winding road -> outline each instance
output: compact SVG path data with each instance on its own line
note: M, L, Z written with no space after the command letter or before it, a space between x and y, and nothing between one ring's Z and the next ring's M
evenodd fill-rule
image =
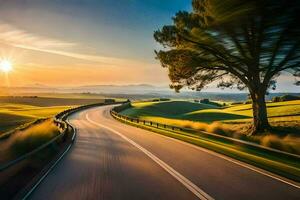
M69 122L77 129L77 136L72 148L29 197L31 199L49 199L53 200L64 199L102 199L106 200L113 199L155 199L219 199L223 200L230 199L256 200L261 199L282 199L287 200L300 199L300 189L296 186L257 171L253 168L207 150L151 132L120 123L111 117L109 113L111 106L105 106L88 109L70 116Z

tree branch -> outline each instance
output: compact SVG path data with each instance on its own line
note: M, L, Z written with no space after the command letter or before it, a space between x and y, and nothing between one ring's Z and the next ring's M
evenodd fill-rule
M298 48L299 46L299 41L297 41L289 51L285 57L278 65L276 68L280 68L284 66L289 60L290 62L290 60Z
M246 76L247 73L248 75L248 71L247 71L236 64L232 62L227 61L227 60L222 57L222 53L221 53L217 50L211 47L210 47L203 43L200 43L191 39L188 38L178 33L179 36L183 39L189 42L200 46L204 49L208 51L214 56L218 59L220 59L222 63L223 61L228 67L231 66L235 66L235 68L242 72ZM232 67L231 68L234 70ZM231 56L232 58L232 55Z
M272 78L275 75L281 71L287 70L288 69L292 69L298 66L300 66L300 61L296 62L298 63L293 64L280 68L278 68L274 70L268 74L266 74L263 82L265 84L269 82Z

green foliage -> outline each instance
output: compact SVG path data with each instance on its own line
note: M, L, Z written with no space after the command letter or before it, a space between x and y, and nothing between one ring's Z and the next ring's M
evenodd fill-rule
M289 95L285 95L281 96L278 96L273 98L272 101L273 102L278 102L289 101L296 100L300 100L300 97L299 96Z
M156 99L152 99L152 102L167 101L171 101L170 100L169 98L154 98Z
M210 103L209 99L202 99L201 98L200 103L209 104Z
M161 102L135 103L132 108L123 111L121 114L128 115L132 117L138 118L164 124L193 129L196 135L202 131L228 136L257 143L266 146L294 153L300 153L300 131L300 100L292 101L272 103L268 103L267 106L270 121L273 126L273 130L262 135L258 136L246 136L247 132L249 129L249 123L252 117L252 109L251 105L242 105L244 104L234 105L221 109L217 107L213 108L205 107L206 104L193 103L180 101L170 102L165 103ZM198 107L194 105L202 105Z
M163 45L167 49L156 52L157 57L161 62L162 66L169 68L169 76L172 83L171 87L178 90L185 86L199 90L211 82L220 80L219 87L233 87L235 84L240 89L247 87L251 90L259 87L254 83L259 83L266 89L268 87L275 88L275 82L273 79L277 77L280 71L286 70L292 73L296 76L300 76L300 70L299 66L300 60L300 27L297 21L299 21L300 1L265 0L267 1L255 0L193 0L192 4L193 8L192 12L179 11L173 19L173 25L164 26L161 30L155 31L154 36L155 40Z
M170 87L177 91L186 86L199 91L212 82L218 82L218 87L236 87L241 90L247 88L251 96L253 107L253 134L270 129L265 102L265 96L268 89L276 89L276 79L282 71L290 72L296 77L300 77L300 27L299 23L300 17L300 1L266 0L192 0L192 12L179 11L173 19L173 25L165 26L154 33L154 39L165 47L156 53L157 59L161 61L162 66L168 68L171 83ZM300 85L298 80L295 85Z
M194 122L205 122L203 123L221 122L230 124L241 123L249 123L252 117L252 106L249 104L244 105L242 104L234 105L221 109L220 107L214 106L207 104L195 103L184 101L170 101L166 102L151 102L133 103L131 108L125 110L120 113L126 115L133 117L142 118L152 120L162 123L167 119L186 120ZM300 119L300 100L295 101L272 103L268 103L267 106L268 112L268 116L271 121L282 121L287 122L296 120L296 124Z
M113 107L114 111L119 112L123 111L124 110L132 107L130 102L126 102L128 103L125 103L121 105L114 108Z

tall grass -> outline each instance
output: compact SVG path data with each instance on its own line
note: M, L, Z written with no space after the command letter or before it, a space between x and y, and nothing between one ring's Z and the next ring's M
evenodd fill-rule
M261 145L274 148L277 149L293 153L300 154L300 138L292 135L288 135L283 137L279 137L278 135L270 134L271 135L259 136L254 136L255 139L259 141Z
M190 120L172 119L160 117L143 117L143 119L144 119L157 122L164 124L167 124L181 127L195 129L193 130L203 131L220 134L225 135L230 135L236 132L235 131L235 130L231 128L231 126L217 121L209 124L208 123L191 121Z
M59 134L60 134L61 130L55 125L52 119L48 119L38 124L33 125L28 128L27 129L18 131L2 142L0 149L2 153L0 153L1 156L6 157L6 160L10 158L14 158L18 156L22 155L31 151L50 140ZM1 155L3 152L6 155Z
M270 132L263 135L255 136L246 136L251 127L251 123L236 123L234 124L218 122L217 121L209 124L202 122L197 122L188 120L172 119L160 117L143 117L142 119L148 120L164 124L193 129L197 132L198 131L204 131L217 134L223 135L256 143L264 146L273 148L293 153L297 153L300 154L300 137L294 134L283 134L283 131L280 131L281 135L275 130ZM272 122L271 124L275 127L283 124L280 122ZM292 128L291 133L294 133L296 130ZM296 129L299 131L300 129ZM284 128L287 129L287 127Z

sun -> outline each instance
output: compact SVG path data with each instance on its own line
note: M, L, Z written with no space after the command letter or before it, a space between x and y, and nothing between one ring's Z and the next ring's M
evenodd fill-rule
M8 60L1 60L0 63L0 70L6 73L10 72L12 69L12 63Z

